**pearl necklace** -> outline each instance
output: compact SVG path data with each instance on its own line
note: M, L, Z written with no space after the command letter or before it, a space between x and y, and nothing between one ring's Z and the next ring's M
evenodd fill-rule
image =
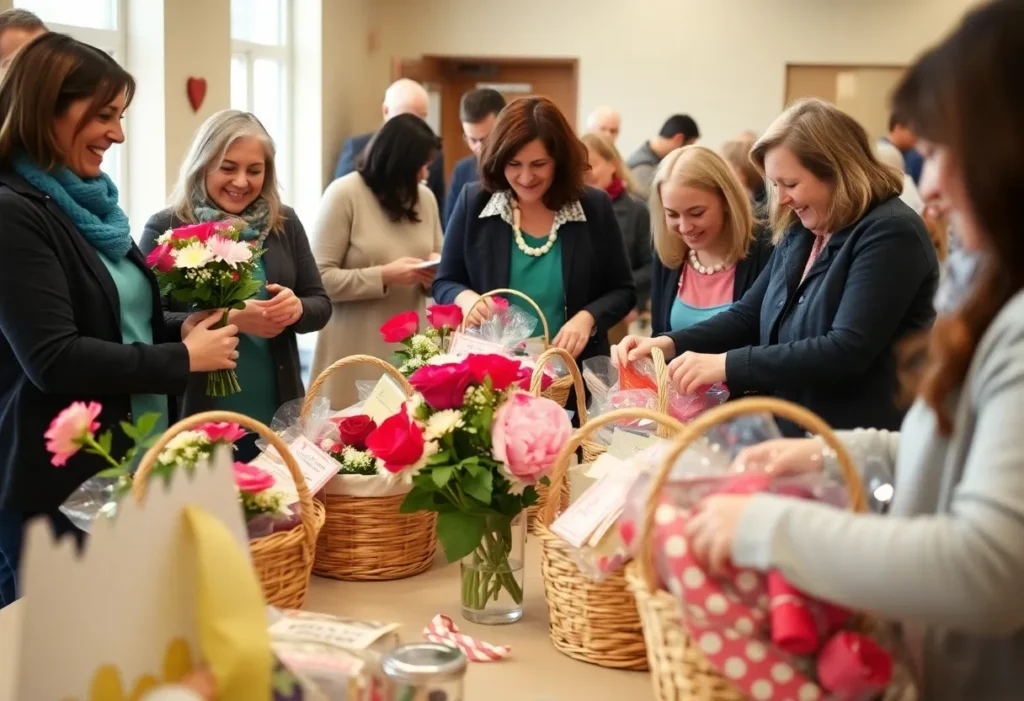
M527 244L521 232L521 212L518 206L513 204L512 208L513 228L515 241L517 246L524 254L534 257L540 257L548 253L553 247L557 239L557 231L553 230L548 236L545 244L537 248L532 247Z
M689 263L697 272L706 275L712 275L722 271L727 267L726 262L721 262L712 267L708 267L701 264L696 252L692 248L689 252Z

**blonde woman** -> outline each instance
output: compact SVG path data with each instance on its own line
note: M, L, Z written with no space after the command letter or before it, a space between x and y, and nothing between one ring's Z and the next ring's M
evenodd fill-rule
M906 335L928 330L935 316L932 300L938 280L938 261L922 219L899 199L903 186L902 178L877 160L865 130L855 120L822 100L799 100L781 115L755 145L751 156L769 183L769 215L775 249L770 264L739 302L706 322L653 339L626 338L616 349L619 362L647 354L657 344L672 360L671 379L680 392L690 393L705 385L726 381L732 393L766 392L806 406L837 428L868 427L898 429L904 412L897 404L898 386L895 347Z
M618 342L627 333L628 325L647 307L651 289L652 266L650 216L644 202L638 198L639 190L630 172L612 141L602 134L588 133L581 138L588 151L589 169L584 176L588 185L605 191L612 198L613 210L626 245L637 295L637 306L620 324L609 331L613 342Z
M292 209L282 204L276 175L274 142L256 117L252 114L229 109L211 116L198 130L182 165L168 208L154 215L146 225L141 246L146 253L156 246L156 239L168 229L199 222L239 219L247 224L242 237L256 242L265 249L257 273L266 284L255 300L248 301L244 309L230 312L230 322L240 330L237 373L243 392L223 398L205 397L205 376L193 375L184 399L183 414L187 416L202 410L221 409L239 412L269 424L279 405L304 395L295 334L319 331L329 320L330 307L304 228ZM240 447L240 460L250 456L255 448L249 443ZM168 299L170 310L185 312Z
M688 328L729 308L751 288L769 259L772 251L766 231L756 225L746 193L723 159L708 148L692 146L674 150L662 161L655 175L650 203L656 255L652 289L652 333L656 335Z
M746 137L726 142L722 148L722 155L735 175L746 190L756 213L760 213L765 207L767 203L767 194L764 177L750 159L750 152L756 141L756 138Z

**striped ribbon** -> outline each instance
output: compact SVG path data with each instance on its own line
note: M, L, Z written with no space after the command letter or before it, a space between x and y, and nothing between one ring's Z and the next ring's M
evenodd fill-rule
M490 644L461 633L450 617L439 614L433 618L431 622L424 630L423 634L425 639L431 642L442 644L459 650L472 662L491 662L501 660L510 654L511 650L510 646L498 646Z

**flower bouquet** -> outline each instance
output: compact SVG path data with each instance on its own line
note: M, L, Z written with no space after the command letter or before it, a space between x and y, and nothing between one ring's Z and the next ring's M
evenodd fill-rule
M437 512L437 535L449 562L461 561L463 616L479 623L513 622L522 616L524 509L537 501L536 484L545 482L555 456L571 435L571 423L562 408L550 400L530 396L520 390L523 369L519 361L497 355L471 355L460 362L425 366L408 378L416 393L397 414L382 422L365 440L370 453L382 462L385 469L413 485L401 507L402 513Z
M391 318L380 327L380 332L385 342L401 344L402 348L394 353L394 364L404 376L408 377L435 358L447 352L452 333L462 322L462 310L456 305L436 305L429 308L426 314L429 326L421 332L419 314L413 311L401 313Z
M253 242L240 241L241 228L237 222L231 220L190 225L167 231L157 239L157 245L147 257L147 263L153 270L157 278L163 295L199 311L223 310L222 326L227 324L229 310L244 308L246 302L259 292L263 284L253 276L264 250ZM213 397L222 397L242 391L234 370L220 370L208 373L206 395Z

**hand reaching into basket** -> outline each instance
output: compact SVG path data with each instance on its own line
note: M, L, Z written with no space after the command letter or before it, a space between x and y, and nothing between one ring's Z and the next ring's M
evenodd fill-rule
M459 294L455 301L462 311L465 318L465 327L477 327L500 311L500 302L495 297L489 297L480 302L481 295L471 290L466 290Z
M712 576L724 576L730 574L733 541L742 515L752 497L747 495L713 495L703 500L688 521L685 530L690 549L696 559L705 565Z
M820 471L825 463L821 444L816 438L781 438L756 444L743 449L737 456L734 462L737 466L742 466L743 470L759 470L777 475L786 475Z
M628 335L618 344L613 347L611 351L612 362L615 367L621 367L650 356L653 348L658 346L662 351L666 361L671 360L675 355L675 345L668 336L647 337Z

